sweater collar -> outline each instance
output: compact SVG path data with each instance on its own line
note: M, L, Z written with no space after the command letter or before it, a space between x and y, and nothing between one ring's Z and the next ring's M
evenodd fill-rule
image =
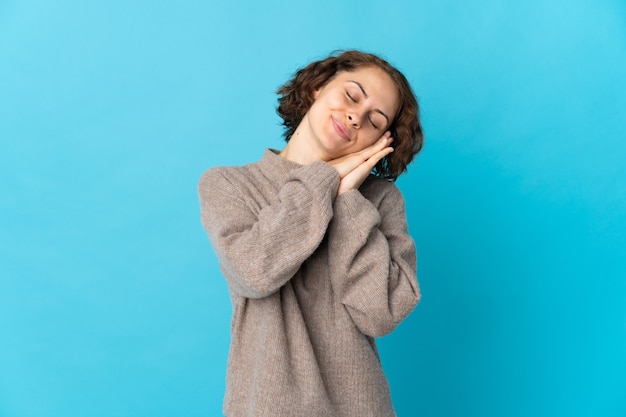
M280 151L273 149L267 149L259 163L260 168L266 177L273 181L280 181L285 178L286 174L294 169L302 166L302 165L284 158L279 155Z

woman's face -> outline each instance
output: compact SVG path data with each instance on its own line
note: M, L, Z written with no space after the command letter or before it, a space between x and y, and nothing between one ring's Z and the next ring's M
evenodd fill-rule
M354 71L337 73L328 83L314 92L314 101L305 118L308 123L309 130L320 149L325 155L327 159L333 159L344 155L362 150L375 142L387 131L396 115L399 105L399 96L397 88L389 75L383 69L373 66L358 69Z

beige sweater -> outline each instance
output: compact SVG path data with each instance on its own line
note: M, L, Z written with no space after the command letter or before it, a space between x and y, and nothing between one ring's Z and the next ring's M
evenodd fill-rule
M390 182L371 177L358 189L336 196L339 180L337 172L328 164L320 161L304 166L288 161L269 149L259 162L239 167L221 167L210 169L201 176L199 187L203 224L209 236L230 290L233 309L224 414L229 417L249 416L294 417L383 417L395 415L391 402L388 383L382 369L374 338L390 333L415 307L420 297L416 274L415 246L407 230L404 201L397 187Z

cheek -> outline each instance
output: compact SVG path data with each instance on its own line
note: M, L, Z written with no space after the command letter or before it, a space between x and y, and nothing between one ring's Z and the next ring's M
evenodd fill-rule
M326 105L331 109L336 109L343 108L345 105L345 100L341 92L334 92L331 94L329 94L324 97L323 98Z
M362 132L357 143L355 145L354 152L357 152L366 148L374 144L381 136L377 132L371 133L373 132Z
M363 141L366 142L366 147L371 145L374 144L377 140L381 138L382 134L377 131L377 130L372 129L365 132L364 131Z
M310 120L317 120L318 117L320 117L320 110L319 102L315 100L307 112L307 115Z

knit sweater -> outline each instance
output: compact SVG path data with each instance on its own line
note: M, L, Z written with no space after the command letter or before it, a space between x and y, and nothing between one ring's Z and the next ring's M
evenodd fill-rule
M228 284L233 309L226 389L223 412L228 417L250 416L293 417L379 417L396 416L391 401L388 382L383 372L374 338L388 334L414 309L420 297L416 274L416 256L414 242L408 233L403 196L393 183L370 176L359 189L336 195L340 179L335 169L321 160L303 166L281 157L275 151L267 150L259 162L237 167L211 168L202 175L199 185L202 220Z

